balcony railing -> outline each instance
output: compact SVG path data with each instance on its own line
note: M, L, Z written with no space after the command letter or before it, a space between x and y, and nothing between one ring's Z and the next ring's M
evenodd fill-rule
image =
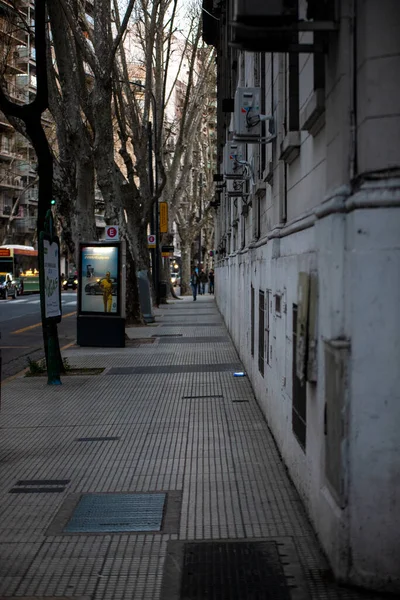
M7 172L1 172L0 170L0 188L4 188L9 189L9 188L16 189L23 189L23 184L20 177L16 176L16 175L6 171Z
M36 218L34 217L17 217L13 222L13 226L15 231L22 233L27 232L34 231L36 227Z
M27 93L19 87L15 86L12 84L8 83L6 87L6 90L11 98L19 101L24 102L27 100Z
M21 44L24 44L26 41L27 33L22 27L18 27L16 24L12 23L6 19L0 18L0 34L6 35L16 40Z

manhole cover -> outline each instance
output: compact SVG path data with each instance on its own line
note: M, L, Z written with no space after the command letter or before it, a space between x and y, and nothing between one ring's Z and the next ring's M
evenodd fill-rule
M161 597L170 600L196 600L205 598L215 600L305 600L309 595L297 554L292 541L288 538L278 538L274 540L254 540L248 541L224 540L200 542L168 541L168 543Z
M64 533L96 533L130 531L160 531L162 523L166 493L155 493L153 494L87 494L82 496L71 518L64 529Z

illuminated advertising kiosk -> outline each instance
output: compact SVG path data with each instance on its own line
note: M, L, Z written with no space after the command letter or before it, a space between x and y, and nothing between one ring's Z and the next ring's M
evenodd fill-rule
M80 244L79 255L78 300L77 343L81 346L110 347L125 347L125 247L123 242L91 242Z

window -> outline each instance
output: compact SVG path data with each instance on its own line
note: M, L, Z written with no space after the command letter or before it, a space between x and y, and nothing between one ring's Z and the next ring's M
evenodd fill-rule
M241 249L244 249L246 245L246 227L247 207L246 209L245 204L242 200L242 208L240 217L241 223Z
M257 214L256 219L256 229L255 234L256 239L259 239L261 235L261 204L262 200L260 195L258 194L257 193L253 201L257 202L256 203Z
M258 364L258 368L260 373L264 378L264 360L265 338L265 296L263 291L259 291L259 327Z
M261 57L265 54L263 53L253 53L254 69L254 87L259 87L260 85L260 71Z
M255 314L255 295L253 286L251 286L251 356L254 357L254 339L255 337L254 324L255 318L254 320Z
M260 80L261 94L261 114L267 115L266 102L266 66L265 53L262 53L261 56L260 66L261 74ZM261 143L260 148L259 176L259 180L263 178L263 174L267 167L267 147L266 143ZM266 137L266 121L263 121L261 131L262 137ZM273 53L271 56L271 63L270 68L273 69ZM271 87L271 94L273 93Z
M268 289L266 294L265 315L265 319L266 327L265 325L266 337L266 361L268 365L271 365L271 360L272 350L270 347L270 309L269 311L270 303L270 299L271 293Z
M325 53L316 51L313 54L313 93L311 97L303 108L300 117L300 126L302 130L307 131L312 135L316 136L322 128L325 123ZM323 47L324 39L320 32L314 32L314 45Z
M292 338L293 342L292 379L292 429L294 434L303 450L305 451L306 447L306 381L302 385L297 375L296 353L297 349L297 312L298 308L296 304L293 304L293 333Z
M277 316L281 316L281 313L282 297L280 294L276 294L275 297L275 312Z
M290 53L288 56L288 91L287 131L299 131L299 53Z

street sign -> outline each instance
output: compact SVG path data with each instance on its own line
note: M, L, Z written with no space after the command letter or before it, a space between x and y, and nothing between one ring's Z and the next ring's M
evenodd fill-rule
M119 241L119 227L117 226L111 225L113 226L107 226L105 230L105 239L115 241Z
M151 249L156 247L156 239L154 234L150 234L149 236L148 234L148 248Z
M167 202L161 202L160 204L159 202L160 216L160 233L168 233L168 206Z
M161 248L162 253L174 253L174 246L172 245L163 245Z
M45 237L42 241L43 247L43 260L45 287L45 301L44 305L45 319L56 318L57 322L61 316L60 276L59 244L58 239L53 241Z

